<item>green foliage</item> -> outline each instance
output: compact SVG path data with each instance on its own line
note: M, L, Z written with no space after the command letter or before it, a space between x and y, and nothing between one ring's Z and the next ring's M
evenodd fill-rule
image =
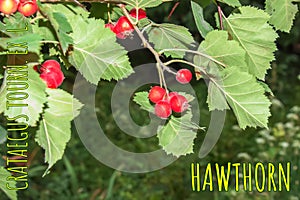
M280 30L289 33L292 27L296 14L298 11L298 6L292 3L296 1L290 0L266 0L266 11L271 15L270 22L273 26L274 25L277 30Z
M192 118L192 116L191 111L186 112L182 117L178 118L171 116L171 118L165 126L160 126L158 129L158 134L157 134L159 141L159 145L163 147L167 154L171 154L177 157L188 154L193 153L193 150L194 140L196 137L199 127L191 122Z
M246 159L275 161L279 158L283 160L289 158L294 161L299 151L299 110L296 106L278 123L274 123L274 118L284 112L283 108L272 112L277 114L272 117L269 130L264 129L254 136L249 134L240 135L246 127L267 127L269 121L271 103L264 93L272 94L273 89L276 96L287 90L296 97L284 101L297 101L298 82L293 82L293 91L286 86L292 75L299 74L290 64L278 65L272 69L272 76L267 78L265 83L257 80L265 80L265 76L275 58L273 53L277 50L275 42L278 36L272 26L281 31L290 32L298 8L295 1L287 0L266 0L266 12L247 5L251 2L234 0L220 0L224 13L218 9L224 21L217 20L217 27L225 27L222 31L213 30L210 13L217 11L216 2L195 0L199 5L192 1L192 12L175 12L168 23L157 24L151 21L152 16L139 22L139 28L145 28L145 37L156 51L163 51L168 60L155 60L165 62L161 72L168 72L169 63L183 63L191 66L202 73L202 77L209 81L207 101L209 111L232 109L235 116L229 113L223 137L231 140L221 140L210 155L200 162L248 161ZM22 199L68 198L88 199L103 198L122 199L160 199L162 195L168 199L199 199L198 194L190 194L190 188L182 187L189 182L186 168L190 163L188 159L200 160L195 154L187 156L183 163L175 164L174 171L176 181L171 180L167 171L165 177L158 173L134 177L116 172L110 177L111 170L100 167L94 167L95 161L87 152L76 137L69 143L71 136L71 121L79 114L82 104L70 94L61 89L48 89L38 75L32 68L33 63L30 63L28 82L30 86L28 90L29 97L26 101L31 108L27 110L5 110L7 76L3 79L0 97L0 110L7 116L14 116L20 112L30 116L30 126L40 125L35 137L37 142L45 151L45 159L41 152L31 166L33 187ZM134 72L129 59L130 54L120 45L127 43L131 38L123 41L117 40L114 33L104 27L104 21L108 21L108 14L95 14L98 8L94 6L89 12L74 4L50 4L42 3L37 17L26 18L19 13L8 16L2 16L0 24L1 34L0 46L3 53L7 48L7 42L19 43L27 42L29 52L35 53L41 63L43 58L54 57L64 62L67 69L72 65L90 82L95 85L99 84L100 90L107 89L101 80L120 80L127 77ZM167 153L177 157L192 153L194 147L200 147L202 136L195 138L200 127L192 122L192 108L179 117L172 116L157 131L157 137L153 137L156 145L150 145L138 139L137 145L126 138L124 133L117 129L109 112L110 101L107 97L111 94L106 91L105 98L98 99L101 105L97 114L104 116L103 124L109 135L118 142L125 144L127 149L146 151L148 146L153 151L159 144ZM170 0L150 1L146 0L122 0L128 10L132 8L152 8ZM201 82L194 82L193 85L199 96L198 102L201 106L201 114L205 113L200 123L206 124L209 113L205 106L206 97ZM233 197L247 199L260 198L259 194L205 193L204 198L211 199L214 195L226 199ZM151 113L154 107L149 101L147 92L138 92L133 99L143 109ZM195 22L201 36L205 39L195 52L193 35L199 38L198 32L191 34L187 26ZM40 182L40 172L46 169L39 164L43 158L48 165L45 174L57 163L57 167L52 176ZM110 10L113 21L123 14L118 6L112 3L110 8L101 5L102 11ZM67 78L62 88L69 90L75 73L71 70L67 72L62 68ZM161 13L169 13L176 3L172 2L156 9ZM5 32L9 28L23 28L27 22L29 31L22 33ZM290 75L285 82L276 78L281 73ZM294 56L283 56L295 61L294 67L299 63L294 51ZM285 196L281 194L268 194L270 199ZM1 135L0 144L5 138L5 132L0 126ZM285 40L284 47L298 46ZM135 119L142 115L136 109L133 114ZM8 172L1 168L0 175L7 176ZM177 9L190 4L182 1ZM192 62L187 61L191 54L195 56ZM0 62L6 61L9 56L2 56ZM191 101L193 96L183 94ZM148 120L139 118L141 124ZM233 126L236 118L239 126ZM278 89L276 84L280 84L283 89ZM23 61L27 58L15 56ZM69 155L77 159L68 160ZM65 155L63 162L57 162ZM252 5L260 5L255 0ZM233 10L226 5L237 8ZM68 143L71 149L66 149ZM156 57L162 56L157 52ZM1 189L6 190L2 184Z
M74 40L73 51L70 57L70 63L74 65L74 67L80 71L87 80L94 84L97 84L101 78L107 80L113 79L117 80L128 77L133 71L127 56L127 52L120 45L116 43L116 38L114 34L110 30L105 28L102 20L88 19L84 19L80 16L74 15L70 22L73 29L73 33L71 35Z
M45 92L46 86L44 82L40 79L38 73L31 68L33 67L29 67L26 69L20 69L17 67L15 68L9 68L4 82L3 82L0 95L0 112L4 112L4 114L10 118L13 118L21 113L27 116L30 116L28 121L23 118L18 118L17 121L20 122L26 122L31 126L35 126L40 117L40 113L42 113L44 104L46 101L46 96ZM24 77L28 76L28 88L24 91L28 94L28 98L21 100L10 100L9 103L12 104L27 104L28 106L17 107L15 106L9 107L7 110L6 105L6 100L8 92L9 94L8 88L24 87L24 85L15 86L14 83L17 84L20 78ZM10 91L11 95L15 91ZM6 85L11 83L11 86ZM20 98L23 95L19 95Z
M16 190L9 190L6 186L6 181L3 180L5 180L11 175L4 167L0 167L0 178L1 180L0 185L0 189L12 200L17 200L17 194ZM9 181L10 187L15 187L16 185L16 181L9 180L11 181Z
M56 162L62 158L67 143L70 139L71 135L71 126L70 121L74 119L79 113L79 111L82 105L78 100L74 99L71 95L64 91L59 89L54 90L52 89L47 89L47 93L49 96L47 97L48 103L48 107L43 115L43 117L36 135L36 140L41 147L45 150L45 160L49 165L44 175L46 175L48 171Z
M225 22L226 28L233 39L237 41L246 52L246 61L249 72L253 75L259 79L264 80L267 70L270 69L270 62L275 59L274 54L276 49L275 41L278 36L271 26L267 23L270 18L268 14L263 11L253 7L240 7L239 9L240 13L236 14L232 14L227 18L225 18Z
M220 2L225 3L231 6L236 7L241 6L240 2L238 1L240 0L217 0Z
M213 30L213 27L206 21L205 21L204 17L203 8L196 3L192 1L191 2L191 6L195 21L197 27L199 31L199 32L204 39L208 33Z
M182 26L180 26L172 24L156 24L152 26L146 29L146 30L149 36L149 41L154 44L155 49L159 51L165 49L190 49L192 44L194 40L188 29ZM171 56L177 58L177 57L182 59L185 54L185 52L171 51L165 54L168 56Z
M148 92L140 92L136 93L133 100L139 105L141 106L141 109L143 109L151 113L155 112L154 111L154 108L149 101L148 94Z
M155 7L159 5L164 1L162 0L122 0L122 2L133 7L138 8L144 8Z
M245 54L246 54L242 47L239 46L238 42L237 42L233 40L228 40L228 33L225 31L218 31L216 30L209 33L206 38L200 45L198 51L202 52L207 54L227 67L233 66L237 66L243 71L247 71L247 67L245 61ZM204 59L200 60L201 63L198 63L199 57L196 57L195 64L196 62L198 66L202 66L204 65L206 60Z
M228 103L232 109L236 116L240 127L244 130L247 126L252 127L263 127L267 128L268 119L271 114L269 110L271 103L268 99L264 94L265 90L261 85L257 83L256 79L252 76L245 72L241 72L238 68L234 67L230 67L221 72L222 76L220 85L217 81L211 80L210 84L214 85L209 87L217 87L210 90L213 91L219 90L225 96ZM208 99L208 103L211 104L210 107L211 108L225 109L224 102L218 102L217 100L213 100L214 96Z
M24 35L24 32L7 32L7 30L14 29L20 29L24 30L24 29L27 25L28 30L25 33L31 33L33 32L31 26L30 19L29 19L25 17L20 13L16 13L15 15L11 16L8 18L4 18L2 23L0 20L0 31L4 33L6 35L10 37L15 37L22 36Z
M7 133L6 129L4 129L1 125L0 127L0 144L4 144L2 143L6 142L7 138L5 137L7 137Z
M72 28L68 21L68 19L59 9L57 12L53 11L52 7L51 6L46 4L46 5L43 6L39 8L47 17L49 21L54 29L56 33L56 35L61 45L62 51L65 53L70 45L73 44L73 40L71 36L68 34L72 32ZM60 7L63 7L63 5L60 5Z

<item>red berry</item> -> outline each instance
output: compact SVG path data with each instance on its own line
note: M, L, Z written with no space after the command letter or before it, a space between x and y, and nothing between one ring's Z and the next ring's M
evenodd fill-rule
M154 88L153 86L149 92L148 97L149 98L151 102L156 103L162 100L164 97L166 93L166 90L163 88L158 86L154 86Z
M178 95L178 93L176 92L170 92L167 97L166 100L169 101L170 101L170 99L174 96Z
M40 78L44 80L44 81L47 85L48 88L55 88L59 87L62 83L64 79L65 78L63 72L59 70L54 70L56 71L45 72L41 74L40 73Z
M111 23L107 23L109 24L105 24L105 28L109 28L110 30L114 32L114 28L115 26Z
M170 103L167 101L161 100L163 101L159 101L155 106L155 112L156 116L161 117L159 118L165 119L169 117L171 115L172 111Z
M174 95L170 100L171 107L173 111L179 113L183 112L188 109L189 105L187 100L184 96L177 94L179 95Z
M127 18L126 16L121 16L118 21L117 21L113 30L116 34L118 38L123 39L124 39L133 32L134 28L133 26Z
M138 20L140 20L147 17L146 15L146 11L142 9L138 9ZM131 17L136 18L137 11L134 7L130 12L131 13L129 13Z
M18 11L22 14L27 17L32 15L36 13L38 9L38 4L37 6L36 0L31 0L27 1L21 1L18 7Z
M44 62L41 66L40 71L41 73L53 71L61 70L60 63L55 60L48 60Z
M179 83L186 84L190 82L192 78L192 72L191 74L190 70L186 69L181 69L177 72L176 77L176 79Z
M19 2L18 0L0 0L0 12L4 13L5 14L12 14L17 11L18 6Z

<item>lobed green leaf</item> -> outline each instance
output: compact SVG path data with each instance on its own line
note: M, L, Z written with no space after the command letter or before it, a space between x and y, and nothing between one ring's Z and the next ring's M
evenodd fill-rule
M259 79L264 80L267 70L270 69L270 62L275 60L274 53L277 49L275 41L278 36L271 26L267 23L271 17L267 13L262 10L252 7L247 6L245 7L240 7L239 9L240 13L232 14L227 18L225 18L224 24L226 29L229 33L232 38L239 43L241 47L245 50L246 54L246 60L248 71L253 75Z
M70 62L90 83L97 84L101 78L107 80L113 79L118 80L128 77L133 71L126 52L123 47L119 45L116 41L116 37L114 33L110 30L104 27L104 23L102 20L90 19L84 19L79 16L74 16L71 21L71 25L73 30L72 36L74 40L73 51L70 56Z
M154 44L155 49L158 51L166 49L189 49L192 47L192 43L194 43L194 40L190 32L185 27L173 24L169 24L165 23L167 24L159 24L151 26L146 29L147 33L149 36L149 41ZM168 51L168 53L164 53L168 56L176 57L179 58L183 58L186 52L182 51Z
M79 111L83 105L79 101L69 94L63 90L59 89L47 89L48 97L48 107L43 115L39 128L36 135L36 140L41 147L45 150L45 161L49 164L44 176L48 173L49 169L59 160L62 158L67 143L70 139L71 135L71 122L79 113Z

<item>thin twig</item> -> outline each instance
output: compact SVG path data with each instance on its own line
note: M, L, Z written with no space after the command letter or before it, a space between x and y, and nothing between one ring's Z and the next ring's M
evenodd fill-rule
M165 52L176 51L185 52L195 54L206 58L224 67L226 67L226 65L225 64L221 62L206 54L202 53L198 51L191 50L185 49L179 49L173 48L175 49L164 49L159 52L159 54L161 54Z
M171 17L174 12L178 6L179 6L180 2L176 2L168 16L168 19L169 21Z
M134 29L142 41L144 47L148 49L154 56L157 63L157 69L159 73L161 85L162 83L167 90L167 86L165 80L164 81L163 71L166 71L174 74L174 72L166 66L164 64L160 59L160 55L151 45L144 36L142 32L139 29L134 23L131 18L124 4L119 4L118 6L121 8L125 16L127 17L131 24L133 24Z
M219 4L220 3L217 3L218 11L220 26L221 30L224 30L223 22L223 18L222 13L223 13L221 8Z

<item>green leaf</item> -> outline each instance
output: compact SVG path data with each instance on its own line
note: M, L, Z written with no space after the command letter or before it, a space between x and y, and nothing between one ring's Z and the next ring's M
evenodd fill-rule
M74 32L71 34L74 39L74 50L70 56L70 63L74 65L76 69L80 71L87 80L94 84L97 84L101 78L107 80L113 79L118 80L128 77L133 71L128 58L127 53L122 46L116 43L116 37L114 33L108 29L104 27L104 23L102 20L88 19L85 20L79 16L74 16L71 22L72 27Z
M250 73L259 79L264 80L267 70L270 69L270 62L274 60L274 53L277 49L276 46L275 41L278 35L276 33L270 25L268 25L269 15L263 11L256 8L250 7L241 7L239 9L241 13L233 14L226 18L224 24L229 33L234 40L238 41L240 45L246 52L246 61L249 73Z
M164 2L161 0L120 0L124 3L133 7L138 8L146 8L159 6L159 5Z
M137 103L137 104L141 106L141 108L149 112L154 113L154 108L151 104L149 100L148 95L150 93L146 92L139 92L135 94L133 101Z
M3 167L0 167L0 178L1 180L0 185L0 189L12 200L17 200L17 190L10 190L6 187L6 183L8 182L4 181L4 180L8 179L6 178L12 175ZM10 187L15 187L16 185L16 181L10 180L9 183Z
M38 130L36 136L36 140L41 147L45 150L45 161L49 164L47 169L43 176L47 174L49 170L56 162L62 158L67 143L70 139L71 135L71 122L79 113L80 108L83 106L80 102L71 95L63 90L59 89L47 89L48 97L48 105L50 107L46 109L42 119Z
M29 33L31 34L26 34L22 36L18 37L9 38L5 39L1 39L0 44L1 47L10 51L11 52L17 51L20 52L25 52L26 55L26 52L24 51L33 52L39 54L41 47L41 36L37 34ZM15 45L20 45L18 46Z
M62 11L63 10L60 10L56 12L55 9L56 8L62 8L66 7L64 5L60 5L55 7L54 6L49 4L46 4L39 8L45 15L46 15L49 20L55 31L59 41L62 49L64 53L66 52L69 46L73 44L73 40L71 36L68 34L72 32L72 28L70 24L69 25L69 20Z
M247 66L245 60L245 53L244 49L240 47L238 42L232 40L228 40L228 33L225 31L220 31L214 30L207 35L205 40L201 43L198 50L199 52L203 52L207 54L213 58L226 66L238 66L244 71L248 71ZM199 63L197 61L196 62L198 56L196 56L195 59L195 63ZM198 66L202 66L202 62L198 64Z
M190 32L185 27L173 24L169 24L165 23L167 24L158 24L147 28L147 32L149 36L149 41L154 44L155 49L159 51L165 49L190 49L194 40ZM164 53L168 56L183 58L185 54L185 52L177 51L169 51L168 53Z
M267 0L266 3L266 11L271 15L270 22L277 29L275 30L280 30L289 33L292 27L296 14L298 11L298 6L292 3L294 1L292 0Z
M263 127L267 128L268 120L270 113L270 108L271 103L268 98L264 95L265 89L258 83L254 77L246 72L241 72L238 68L234 67L229 67L222 71L222 75L221 80L210 79L209 87L210 87L209 93L210 100L208 100L209 106L211 108L224 108L224 100L213 99L216 98L220 98L220 93L224 96L226 100L232 109L238 121L240 127L244 130L247 126L252 127Z
M0 112L4 112L5 115L12 118L20 114L23 114L29 117L28 121L24 118L19 118L15 121L22 122L27 122L31 126L36 126L36 122L39 120L40 114L43 110L43 105L46 101L46 95L45 93L46 85L39 76L39 74L30 67L26 68L15 68L9 67L6 71L5 80L2 86L0 94ZM7 109L7 100L11 104L27 104L28 106L24 105L19 107L11 106ZM24 97L24 100L8 100L9 93L12 97ZM12 95L15 92L23 92L23 94L18 94ZM25 100L25 94L28 94L28 96ZM26 90L26 83L28 84L28 88ZM12 85L8 86L8 84L18 84L16 85ZM18 91L13 91L14 88ZM8 91L9 90L10 87L12 91ZM26 82L26 76L28 79ZM24 80L21 79L23 76ZM25 85L20 85L23 83ZM22 88L22 90L17 88Z
M213 27L206 21L205 21L204 17L203 8L195 2L191 1L191 5L194 18L196 25L199 31L199 32L204 39L208 33L213 30Z
M240 0L217 0L220 2L225 3L233 7L237 7L241 6L240 2L238 1Z
M192 115L190 110L181 117L182 118L177 118L173 116L172 115L168 123L164 126L160 126L158 129L158 135L159 143L167 154L171 154L177 157L188 154L193 153L193 149L194 139L196 138L197 132L199 128L198 126L193 124L192 121Z
M4 17L3 22L0 21L0 31L10 37L15 37L24 36L25 34L32 33L32 29L30 21L30 18L28 18L22 15L22 14L18 12L13 15L11 15L8 17ZM11 30L14 29L24 30L24 31L15 32L17 31L10 32L6 31L9 29ZM25 29L27 26L27 30L25 32Z
M4 144L2 143L6 142L7 138L7 130L5 129L0 125L0 144Z
M41 26L38 24L34 24L33 26L32 24L33 33L37 34L41 36L43 40L50 41L56 41L55 35L52 32L49 27L45 27Z

